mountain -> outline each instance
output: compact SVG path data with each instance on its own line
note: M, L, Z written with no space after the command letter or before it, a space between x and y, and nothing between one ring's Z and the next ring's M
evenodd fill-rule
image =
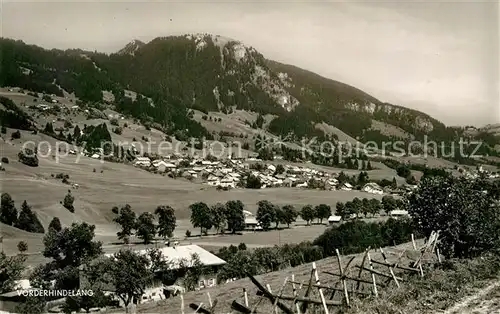
M136 51L146 44L145 43L139 40L135 39L130 42L123 48L118 51L117 53L121 55L130 55L134 56Z
M309 71L267 59L255 49L233 39L206 34L180 36L159 37L146 44L135 39L116 53L110 54L88 52L49 50L8 39L0 39L1 65L4 70L0 79L0 86L17 86L30 90L52 94L74 93L83 103L96 104L103 102L103 92L113 92L115 109L135 117L146 123L156 123L166 131L182 137L212 136L209 132L191 118L190 108L204 112L213 111L228 113L238 109L275 116L266 126L268 131L298 141L301 137L325 136L324 127L317 127L327 125L363 142L370 141L380 142L397 139L422 139L426 135L437 141L452 141L464 134L465 128L448 127L425 113L384 102L352 86L322 77ZM139 95L134 101L125 96L125 90L131 90ZM492 136L489 141L497 142L499 137Z

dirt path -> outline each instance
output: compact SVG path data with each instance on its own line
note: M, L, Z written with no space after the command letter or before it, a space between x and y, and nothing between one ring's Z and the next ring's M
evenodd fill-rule
M500 279L492 283L481 290L470 296L464 299L460 302L454 306L445 311L444 310L444 314L464 314L475 313L479 314L500 313Z

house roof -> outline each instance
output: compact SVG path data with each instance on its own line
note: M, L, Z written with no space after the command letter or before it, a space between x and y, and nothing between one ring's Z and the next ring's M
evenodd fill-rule
M252 216L248 216L246 217L245 218L245 224L250 225L257 225L258 223L258 222L256 218Z
M342 218L341 216L331 215L328 219L329 222L340 222Z
M403 216L408 215L408 212L405 210L392 210L391 212L390 210L390 215Z
M363 188L367 188L369 187L373 189L377 189L382 190L382 188L376 183L372 183L374 182L365 184Z
M170 261L173 263L172 268L173 269L179 268L181 261L191 262L191 256L194 254L198 255L201 263L206 266L214 266L226 264L226 261L225 261L213 254L197 245L182 245L159 248L158 250L162 252L162 256L166 261ZM138 250L137 253L142 255L147 254L147 250ZM107 257L111 257L115 254L106 254Z

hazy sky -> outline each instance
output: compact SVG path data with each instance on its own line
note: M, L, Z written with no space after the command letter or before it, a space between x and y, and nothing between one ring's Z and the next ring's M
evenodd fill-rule
M384 101L422 110L449 124L480 124L500 122L499 61L499 1L479 2L456 2L364 1L350 2L328 1L88 1L3 1L1 16L2 35L49 48L79 48L109 52L117 51L133 38L148 41L155 37L197 32L212 33L233 38L254 47L268 58L292 64L355 86Z

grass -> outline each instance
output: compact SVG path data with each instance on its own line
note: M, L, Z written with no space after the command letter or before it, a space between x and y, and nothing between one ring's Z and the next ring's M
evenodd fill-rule
M74 222L87 222L96 225L96 238L106 244L116 242L117 227L112 221L111 207L130 204L136 213L153 210L159 205L165 204L173 206L176 210L178 225L175 233L175 237L183 237L189 228L195 236L199 230L192 228L189 220L190 216L189 205L197 201L203 201L209 204L231 200L241 200L249 211L255 212L257 208L256 203L261 200L268 200L278 205L293 204L298 208L304 205L326 203L334 208L336 203L348 201L356 197L381 197L357 191L326 191L283 188L258 190L238 189L224 192L208 186L181 179L173 179L123 164L103 162L82 156L69 155L58 160L52 158L46 147L41 147L39 152L48 158L39 157L39 167L29 167L18 162L17 154L25 141L39 142L46 141L54 148L57 140L40 133L34 135L29 132L21 131L21 139L10 141L10 135L13 130L9 129L2 140L2 157L8 157L10 162L4 166L6 171L0 173L0 182L3 191L10 194L19 208L24 199L31 205L46 228L53 217L59 217L63 226L67 226ZM22 231L12 228L5 232L5 228L0 229L5 238L3 246L7 254L17 253L17 243L21 240L28 241L28 253L40 252L43 248L41 235L30 235L27 239ZM253 234L232 237L226 236L217 241L216 246L244 242L255 245L280 244L279 236L272 232L265 235ZM281 242L298 242L316 237L325 227L311 227L307 228L281 231ZM75 198L75 213L71 213L59 204L69 189ZM77 183L80 188L74 189L51 176L60 173L68 174L70 183ZM190 239L193 243L210 241L213 246L214 240ZM31 254L28 261L39 262L39 258Z
M457 303L467 296L477 294L489 283L500 279L500 260L498 256L487 256L468 260L452 260L445 262L442 266L429 271L424 278L412 278L399 289L391 289L383 290L379 298L372 298L363 301L356 300L351 309L345 312L354 314L369 313L434 313L450 309L444 313L472 313L472 308L478 308L478 303L465 304ZM481 301L490 300L499 296L499 289L497 288L484 296ZM491 311L492 306L499 306L493 302L487 302ZM492 313L488 310L481 313Z

